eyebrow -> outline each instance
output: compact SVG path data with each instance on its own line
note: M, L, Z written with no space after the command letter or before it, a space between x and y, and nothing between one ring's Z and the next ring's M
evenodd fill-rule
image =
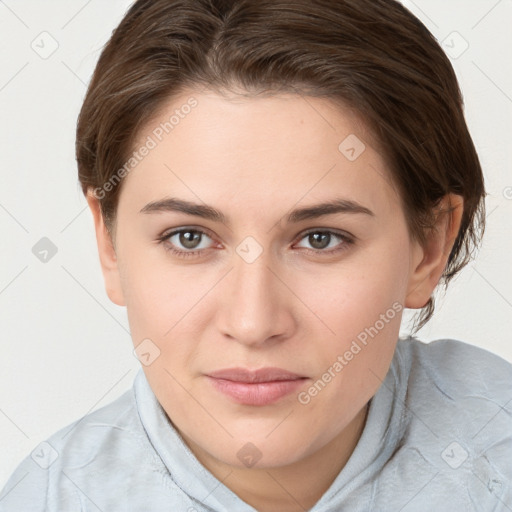
M179 212L213 221L229 224L229 218L220 211L208 205L195 203L175 198L166 198L160 200L154 201L147 204L140 210L140 213ZM357 214L362 214L375 217L375 214L368 208L354 201L346 199L340 198L310 206L296 209L289 213L286 218L288 223L296 223L301 221L338 213Z

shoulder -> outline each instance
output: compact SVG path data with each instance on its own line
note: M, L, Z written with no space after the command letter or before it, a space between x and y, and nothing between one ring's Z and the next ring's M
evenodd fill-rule
M83 470L83 474L96 473L107 460L121 459L124 453L128 453L144 443L145 438L140 427L132 390L128 390L114 401L88 414L59 430L38 445L22 460L8 480L0 494L0 512L19 510L41 511L56 510L65 505L71 510L80 509L80 497L76 490L76 476Z
M397 350L397 357L406 381L408 403L412 410L421 411L440 431L452 428L461 435L465 434L477 437L476 433L485 426L485 430L480 437L496 438L512 431L512 364L497 355L483 349L458 340L450 339L439 339L428 343L422 342L413 337L398 341ZM512 436L508 436L511 443Z
M440 339L426 343L414 338L400 339L397 348L409 362L411 375L427 384L435 385L438 389L454 399L464 396L472 396L490 400L503 399L510 400L512 391L512 364L499 356L479 347L454 339Z
M114 401L61 429L41 443L21 462L0 493L0 512L36 511L53 512L83 510L146 510L149 502L152 511L175 510L186 510L194 503L172 478L159 453L152 444L145 427L158 419L146 416L143 424L145 405L158 403L145 379L141 368L131 388Z
M426 343L413 338L408 338L397 342L397 367L402 378L404 420L405 429L401 447L401 464L415 456L416 466L420 463L436 482L443 482L439 490L439 497L446 496L441 491L449 487L457 490L459 498L472 510L470 503L480 503L483 510L495 510L495 506L512 498L512 419L512 364L490 352L464 342L452 339L441 339Z

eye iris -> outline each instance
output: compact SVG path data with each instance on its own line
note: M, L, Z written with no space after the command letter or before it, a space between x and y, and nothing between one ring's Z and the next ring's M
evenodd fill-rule
M201 237L201 233L193 231L182 231L179 235L180 244L189 249L193 249L197 247Z
M318 249L322 249L328 246L330 242L330 237L332 236L328 233L312 233L310 234L309 235L309 242L314 248Z

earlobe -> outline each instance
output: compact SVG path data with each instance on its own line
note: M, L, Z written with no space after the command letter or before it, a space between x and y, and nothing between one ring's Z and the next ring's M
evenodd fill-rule
M448 258L459 231L461 223L463 210L463 198L455 194L448 194L443 199L439 208L439 212L435 228L430 233L424 246L420 246L419 242L414 242L411 261L410 275L405 302L405 308L420 309L426 305L438 283L446 267Z
M113 303L120 306L126 306L122 289L117 257L113 241L104 221L100 206L99 200L95 197L90 189L86 197L88 204L93 216L100 263L104 279L106 291L108 296Z

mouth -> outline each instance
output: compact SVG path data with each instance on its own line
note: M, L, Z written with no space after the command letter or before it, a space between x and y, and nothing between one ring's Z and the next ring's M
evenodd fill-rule
M308 378L280 368L267 367L256 370L249 370L242 368L230 368L209 373L206 376L215 389L236 403L245 405L262 406L274 403L300 388Z

